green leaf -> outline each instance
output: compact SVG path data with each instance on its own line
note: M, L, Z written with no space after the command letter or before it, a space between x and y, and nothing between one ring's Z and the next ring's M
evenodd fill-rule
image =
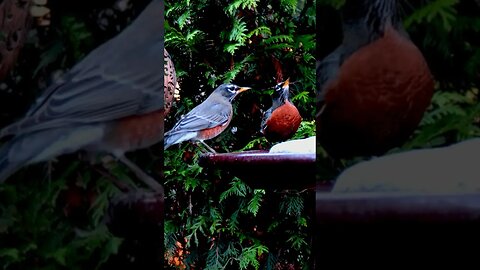
M308 245L304 238L305 237L303 237L299 235L292 235L287 241L292 247L293 248L297 250L301 250L303 246L307 246Z
M261 203L263 200L263 196L265 193L265 191L263 190L254 190L254 194L253 198L249 201L248 206L248 211L252 213L255 217L256 216L259 210Z
M450 31L452 26L453 21L457 18L455 17L456 11L454 7L458 2L458 0L435 0L437 1L432 1L428 4L417 10L404 20L404 27L409 28L414 22L419 23L425 20L429 22L438 17L440 18L443 24L445 30Z
M296 216L300 215L303 210L304 206L304 201L302 197L298 194L290 194L286 196L284 201L282 201L280 207L281 207L281 211L287 214L287 215Z
M60 56L64 54L64 44L60 41L55 41L57 42L53 43L51 47L41 55L41 58L40 62L34 72L33 76L37 76L38 72L42 69L46 67L60 58Z
M239 9L255 9L257 6L257 2L260 0L235 0L225 8L225 9L229 15L233 16Z
M240 255L240 259L239 266L240 264L240 269L247 269L249 265L250 266L254 267L254 269L259 269L260 265L258 258L258 256L260 256L264 253L268 253L268 249L266 246L260 245L254 245L243 249Z
M231 187L225 191L221 193L220 198L220 203L224 201L226 199L234 195L241 197L245 197L247 193L248 188L246 184L239 179L237 178L230 183Z
M12 260L14 261L18 260L20 257L20 253L18 249L14 248L2 248L4 249L0 249L0 258L2 258L9 259L11 262Z
M66 248L61 248L59 249L58 249L53 253L47 256L47 258L53 258L56 262L62 266L66 266L66 258L68 251L68 249Z

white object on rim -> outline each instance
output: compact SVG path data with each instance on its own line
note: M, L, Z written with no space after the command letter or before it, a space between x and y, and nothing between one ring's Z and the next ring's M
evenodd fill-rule
M414 150L388 155L359 163L343 171L338 177L332 192L412 192L437 193L459 193L480 192L480 137L444 147Z
M269 152L272 153L316 153L316 138L317 137L313 136L305 139L302 139L292 140L280 143L277 144L272 147Z

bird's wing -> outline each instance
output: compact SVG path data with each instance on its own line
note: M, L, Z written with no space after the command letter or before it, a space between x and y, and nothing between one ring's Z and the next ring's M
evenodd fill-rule
M327 87L331 82L335 80L338 75L341 66L345 58L345 49L342 44L334 51L322 60L317 62L316 70L317 78L317 104L320 109L317 113L315 117L319 117L323 112L325 108L325 96L327 92Z
M318 97L319 101L323 101L328 83L335 79L340 69L341 64L342 60L342 56L340 50L336 50L322 60L318 62L317 67L317 77L318 75L317 81Z
M190 111L189 113L179 120L179 121L171 130L165 134L173 134L183 132L188 132L197 131L218 126L227 123L232 112L232 108L230 104L219 103L212 105L207 104L204 102Z
M265 112L262 119L261 126L261 132L263 133L267 125L267 121L268 119L271 115L273 111L273 107L270 108L266 111Z
M6 133L15 134L21 134L39 130L75 124L82 124L108 121L128 116L141 114L161 109L163 105L162 85L163 80L161 67L162 59L161 50L157 50L158 58L152 53L151 58L157 58L159 62L147 61L142 61L130 55L126 60L130 65L139 68L127 68L122 65L116 66L107 60L98 62L91 66L78 65L67 75L64 81L50 87L38 100L23 119L9 127Z
M365 37L369 37L368 33L363 33L363 31L367 31L364 27L358 26L346 34L349 38L345 37L343 43L323 59L317 62L316 72L317 76L317 86L318 92L317 97L318 101L323 102L325 96L328 88L328 85L336 79L341 67L347 59L361 48L369 43L371 41Z
M137 20L116 37L98 47L68 72L63 79L46 89L24 118L0 131L0 137L14 134L18 135L34 131L65 126L109 121L133 115L137 115L163 109L163 95L162 91L163 81L162 73L163 65L163 41L161 25L157 15L161 15L161 1L154 0L140 16Z

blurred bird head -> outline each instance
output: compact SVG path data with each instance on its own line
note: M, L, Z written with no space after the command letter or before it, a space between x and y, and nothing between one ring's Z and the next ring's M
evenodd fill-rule
M235 97L240 93L245 91L251 89L250 87L241 87L234 84L223 84L216 88L212 94L213 95L215 94L227 98L231 103Z
M395 0L347 0L342 10L345 25L362 25L366 26L370 33L382 36L387 25L390 25L396 28L402 28L401 16L403 12L402 11L401 1ZM347 30L350 27L346 27Z

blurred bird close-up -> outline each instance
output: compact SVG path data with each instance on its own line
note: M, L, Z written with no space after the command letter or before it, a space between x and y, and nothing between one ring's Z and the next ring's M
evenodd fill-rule
M403 27L398 0L363 0L361 1L346 1L342 11L343 41L336 49L317 63L318 97L319 101L317 119L318 142L331 157L338 158L351 158L357 156L371 156L382 155L393 148L401 146L412 134L417 127L430 103L434 90L434 81L428 65L421 52L412 42Z
M429 250L433 258L443 257L458 261L469 252L466 240L476 244L476 229L478 221L479 195L478 166L475 162L478 154L480 131L479 74L480 44L477 40L480 6L478 1L340 0L322 2L318 8L317 71L317 147L316 232L330 232L316 235L314 269L320 269L331 263L338 267L337 249L342 249L342 255L354 256L360 260L374 253L390 261L433 261L423 255L422 251ZM407 250L403 246L413 242L418 244ZM365 265L371 266L376 263L366 259Z
M126 152L148 147L160 141L163 137L164 97L162 91L163 80L162 73L163 34L161 22L157 19L163 12L163 0L153 0L135 20L119 34L92 51L59 80L48 87L40 96L24 117L5 127L0 132L0 138L10 138L0 149L0 180L4 181L22 167L31 164L50 160L58 156L82 150L92 153L110 154L121 161L152 188L160 190L160 185L124 156Z

